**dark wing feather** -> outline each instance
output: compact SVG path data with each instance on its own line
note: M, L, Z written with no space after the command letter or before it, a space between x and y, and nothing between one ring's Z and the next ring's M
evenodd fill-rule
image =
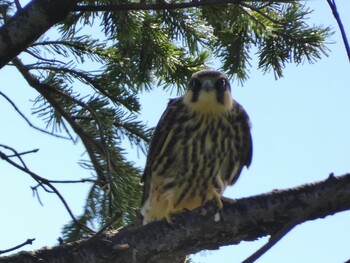
M232 112L231 124L233 125L238 124L240 128L239 132L240 132L241 141L240 150L239 148L240 157L238 161L239 163L239 168L235 174L231 176L229 183L232 186L238 179L242 169L245 165L247 168L251 165L253 150L252 139L250 129L250 123L249 116L241 105L235 101L234 102Z
M253 150L253 146L251 134L251 126L250 122L249 117L241 105L238 106L240 106L240 110L243 117L243 119L242 121L244 122L243 127L243 135L244 153L243 153L245 156L243 164L245 166L248 168L250 165L252 160Z
M179 107L183 106L182 101L182 97L175 99L170 99L166 109L162 115L156 127L150 143L147 158L146 165L141 180L143 184L143 190L142 205L147 199L149 194L151 177L151 172L152 166L156 157L158 156L169 133L169 132L173 126L174 121L176 120L176 116L179 111Z

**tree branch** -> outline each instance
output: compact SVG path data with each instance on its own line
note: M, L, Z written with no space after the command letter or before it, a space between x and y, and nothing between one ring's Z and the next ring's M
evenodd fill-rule
M328 3L332 11L333 15L337 22L341 33L344 44L347 54L350 63L350 48L349 44L344 27L341 20L340 16L337 10L337 6L336 5L335 0L327 0Z
M174 3L147 3L139 2L141 3L119 4L97 5L78 5L73 8L73 11L81 11L85 12L88 11L92 12L105 11L125 11L148 10L169 10L190 8L197 7L202 7L211 5L215 6L219 5L232 4L239 4L245 2L252 2L248 0L203 0L201 1L193 1ZM292 1L284 0L277 0L272 2L285 3L289 3ZM254 2L271 2L267 0L258 0Z
M297 225L302 222L318 209L319 209L319 206L323 204L329 196L333 195L342 185L339 185L330 189L320 198L316 204L307 207L299 214L286 224L274 234L270 237L269 241L258 250L241 263L252 263L256 261L260 257L271 248L287 234ZM332 173L329 178L329 180L334 179L334 174Z
M98 175L100 182L110 182L110 163L109 153L107 149L106 145L103 127L98 117L91 107L76 99L68 95L62 91L50 85L40 82L38 78L29 72L30 68L24 65L17 57L12 60L13 63L31 87L38 91L50 104L54 109L60 113L63 118L67 121L74 131L81 139L86 149ZM60 104L55 97L57 94L67 99L72 101L83 108L86 108L94 118L94 119L98 125L98 130L101 139L98 141L91 137L74 119L72 115L65 109ZM106 174L100 166L96 156L95 152L105 156L107 165L106 166Z
M12 100L2 92L0 90L0 96L4 97L12 106L19 115L26 121L28 125L36 130L37 130L43 133L48 134L55 137L69 140L70 138L56 134L53 132L49 132L43 129L38 127L31 123L29 119L23 114Z
M57 188L53 186L51 182L45 178L42 177L31 171L26 165L19 154L12 148L7 146L1 145L0 146L10 150L14 152L16 157L19 158L20 162L21 162L22 166L17 163L9 158L9 156L0 151L0 158L13 166L31 176L34 180L38 182L38 186L37 185L34 189L32 187L33 191L37 192L36 188L40 185L46 192L55 193L62 203L66 209L74 223L78 226L85 230L85 231L90 233L94 233L94 231L89 228L81 223L75 217L73 213L65 199L57 189ZM48 186L47 187L52 190L49 190L44 186ZM41 203L40 199L39 197L39 202Z
M72 0L33 0L23 8L19 9L14 16L9 19L0 29L0 69L7 64L15 57L32 43L40 37L40 36L54 25L66 17L76 4L76 1Z
M35 238L31 238L33 239L28 239L24 242L23 243L11 248L4 250L0 250L0 254L2 254L10 252L18 249L22 247L27 245L31 245L33 242L34 240L35 242Z
M339 177L330 176L327 180L316 183L303 185L295 188L280 191L276 191L234 201L223 200L224 205L218 216L216 204L211 203L190 213L183 213L174 217L173 224L169 224L165 221L154 222L144 226L128 226L118 231L112 231L106 232L89 241L83 240L65 245L51 248L46 248L31 252L24 252L11 256L0 258L0 263L5 263L25 262L29 263L40 262L68 262L72 263L79 262L109 263L128 262L172 262L186 254L191 254L206 249L217 249L221 246L234 244L238 244L242 241L253 241L263 236L273 235L292 222L298 224L350 209L350 174ZM310 213L303 213L306 209ZM294 222L295 218L301 219ZM302 219L297 215L303 215Z

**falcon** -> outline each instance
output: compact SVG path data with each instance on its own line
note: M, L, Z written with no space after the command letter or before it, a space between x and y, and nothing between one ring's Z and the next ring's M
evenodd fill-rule
M171 215L197 208L212 200L216 200L218 207L222 208L221 196L226 187L236 182L244 166L249 167L252 157L252 143L249 118L243 107L232 98L229 80L224 73L213 70L204 70L193 74L189 82L188 89L183 96L170 100L167 107L155 129L149 148L145 169L141 181L143 185L143 192L141 212L144 224L164 218L171 223Z

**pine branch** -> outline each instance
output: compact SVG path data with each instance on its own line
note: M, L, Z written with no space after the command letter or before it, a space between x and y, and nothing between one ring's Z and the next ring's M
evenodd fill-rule
M248 0L204 0L200 1L192 1L176 3L165 3L167 2L159 3L137 3L121 4L99 5L78 5L72 10L76 12L87 11L91 12L106 11L125 11L148 10L169 10L189 8L197 7L212 6L232 4L238 4L246 2L252 2ZM289 3L294 1L288 0L267 1L265 0L258 0L254 2L267 3L265 2Z
M22 252L16 255L0 258L0 263L26 262L31 263L44 261L48 263L53 262L65 262L69 263L82 262L96 263L141 262L155 262L170 263L186 254L191 254L207 249L218 249L220 246L238 244L242 241L253 241L261 237L269 235L273 238L279 231L292 222L294 226L310 220L321 218L350 209L350 173L339 177L331 176L323 181L304 185L290 189L272 192L238 200L223 200L224 205L218 216L218 211L216 205L212 203L189 213L183 213L174 217L172 225L162 220L143 226L129 226L117 231L106 232L89 241L83 240L65 245L47 249L47 248L31 252ZM309 212L305 214L305 208Z
M0 96L4 97L12 106L19 115L26 121L28 125L36 130L40 131L40 132L48 134L55 137L69 140L70 138L56 134L52 132L49 132L43 129L38 127L31 123L29 119L23 114L12 100L7 96L4 93L0 92Z
M12 60L14 64L24 77L31 86L35 89L54 107L56 111L60 113L63 117L69 124L80 138L84 144L94 166L96 171L99 175L99 179L103 182L104 181L109 181L101 171L99 163L94 154L96 151L102 154L105 153L102 143L96 141L80 127L74 119L62 106L55 98L53 94L57 94L59 91L53 87L49 85L42 83L33 75L28 71L29 69L17 58ZM80 104L82 103L77 100L74 100L71 96L69 99ZM99 124L98 119L94 120ZM102 133L102 128L98 130ZM86 105L80 105L84 108ZM59 94L64 95L64 92ZM91 109L90 112L94 112Z
M44 105L37 110L42 116L49 115L49 118L57 118L56 122L67 122L69 125L82 141L91 160L82 163L88 168L93 170L98 175L92 187L97 187L98 196L92 200L87 200L87 209L91 209L91 215L99 219L98 223L104 224L106 220L117 211L124 212L123 218L112 226L119 227L132 219L135 215L140 199L139 170L130 163L125 160L118 145L118 140L122 135L116 133L119 129L121 134L125 134L139 146L142 146L142 139L139 135L144 127L136 122L130 122L130 119L122 119L123 110L117 107L113 108L109 106L109 102L104 98L92 96L87 101L83 98L74 96L65 86L60 86L60 82L54 80L42 81L28 71L32 68L25 65L17 58L12 61L17 68L26 80L28 84L40 93L44 99ZM117 119L121 120L121 124L132 129L128 131L121 129L116 121ZM74 223L68 232L80 230L76 228ZM45 105L48 101L49 106ZM83 215L84 220L87 218Z

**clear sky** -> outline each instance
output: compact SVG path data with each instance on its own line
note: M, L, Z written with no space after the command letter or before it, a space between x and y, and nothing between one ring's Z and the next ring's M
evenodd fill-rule
M272 73L264 75L252 67L249 80L242 87L232 83L233 97L244 106L251 118L254 147L253 161L249 170L244 170L237 184L226 191L225 195L232 198L246 197L270 191L274 189L283 189L325 179L332 171L336 176L350 172L350 67L337 25L325 0L305 2L314 10L310 20L311 24L331 25L336 32L330 39L333 43L328 46L331 50L329 56L314 64L287 65L282 79L275 80ZM0 162L0 251L23 242L28 238L36 238L34 245L24 247L28 250L56 244L63 225L71 219L57 197L40 191L40 195L43 206L32 195L31 186L35 186L35 182L27 175L22 173L4 162ZM70 142L56 139L33 130L18 116L4 99L0 96L0 144L6 144L20 151L24 151L39 148L39 153L28 155L25 159L30 169L42 176L53 179L77 179L89 177L89 172L80 168L76 161L82 158L83 148L79 143L74 145ZM342 262L350 259L349 245L350 241L350 212L345 212L298 226L256 262ZM36 94L13 69L6 67L0 71L0 91L8 95L28 115ZM263 238L255 242L249 242L223 248L218 251L207 251L193 257L195 263L230 262L240 262L265 243L267 239ZM166 106L168 98L175 97L176 93L170 94L158 90L141 95L142 111L141 119L151 126L155 125ZM77 216L81 213L89 186L65 185L58 187ZM347 33L350 34L350 1L338 0L337 4ZM144 167L145 157L131 149L128 157L140 167ZM32 118L35 124L40 125L42 121Z

